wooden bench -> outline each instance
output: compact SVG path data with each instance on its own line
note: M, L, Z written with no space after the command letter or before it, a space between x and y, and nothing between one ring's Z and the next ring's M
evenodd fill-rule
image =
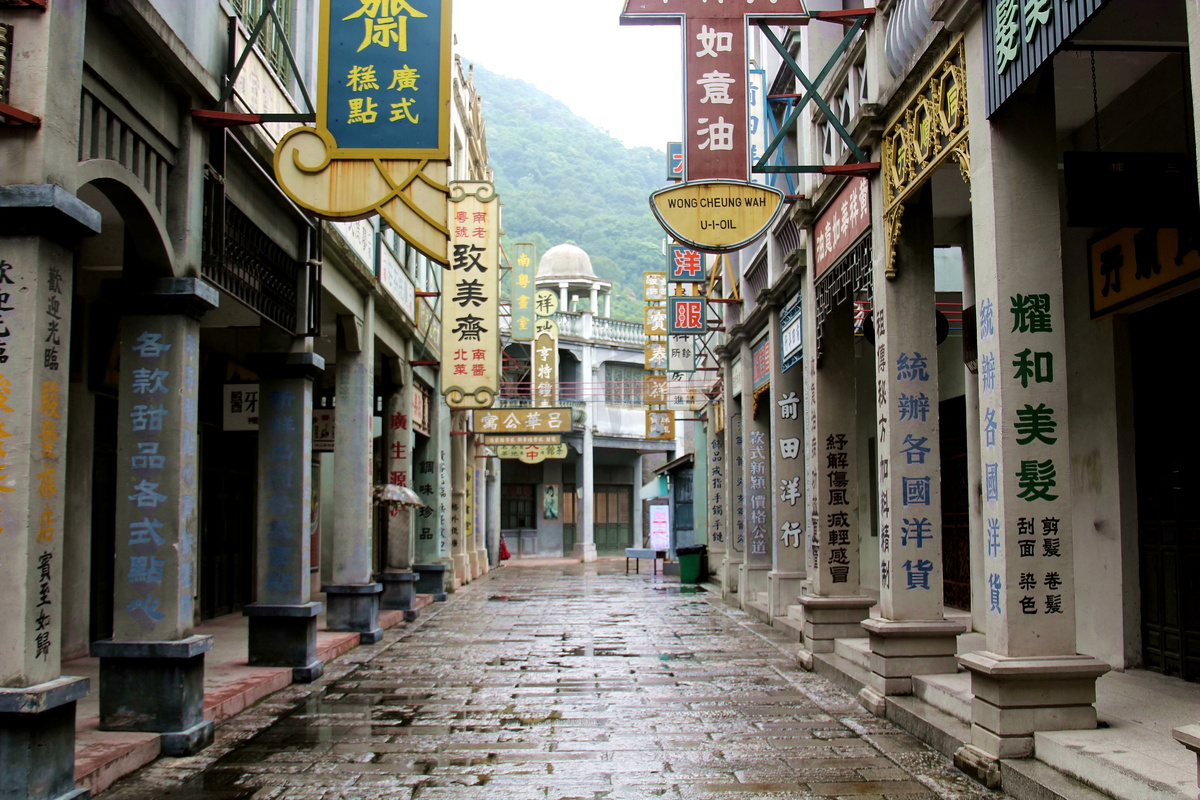
M648 548L625 548L625 555L626 559L625 568L625 574L628 574L628 566L630 558L635 560L635 574L640 574L640 560L646 558L652 560L652 574L657 574L658 559L662 559L664 563L667 556L667 552L663 550L656 550Z

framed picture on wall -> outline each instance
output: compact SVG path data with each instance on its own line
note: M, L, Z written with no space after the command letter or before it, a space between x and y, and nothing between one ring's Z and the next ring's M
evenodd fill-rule
M543 518L546 520L557 520L559 516L560 499L559 492L559 487L556 485L548 485L544 487L543 508Z

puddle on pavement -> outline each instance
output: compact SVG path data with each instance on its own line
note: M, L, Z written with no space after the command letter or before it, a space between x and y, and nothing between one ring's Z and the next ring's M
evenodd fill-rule
M653 586L652 589L670 595L681 594L688 595L706 593L706 589L701 586Z

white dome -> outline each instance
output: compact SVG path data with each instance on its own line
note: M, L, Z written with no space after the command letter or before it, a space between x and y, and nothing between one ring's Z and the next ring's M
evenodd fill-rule
M589 257L585 251L575 245L567 244L561 244L550 249L543 256L540 261L537 272L537 279L558 279L567 280L572 279L597 280Z

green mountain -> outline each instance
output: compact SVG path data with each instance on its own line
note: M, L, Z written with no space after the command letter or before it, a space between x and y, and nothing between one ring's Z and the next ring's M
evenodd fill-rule
M649 210L648 195L666 184L666 153L646 147L632 149L569 110L566 105L528 83L491 73L475 64L474 83L482 100L490 162L503 208L506 252L511 253L512 242L529 241L536 243L539 259L551 246L570 242L588 252L597 276L613 282L612 316L622 319L643 320L643 272L666 270L660 242L666 235Z

